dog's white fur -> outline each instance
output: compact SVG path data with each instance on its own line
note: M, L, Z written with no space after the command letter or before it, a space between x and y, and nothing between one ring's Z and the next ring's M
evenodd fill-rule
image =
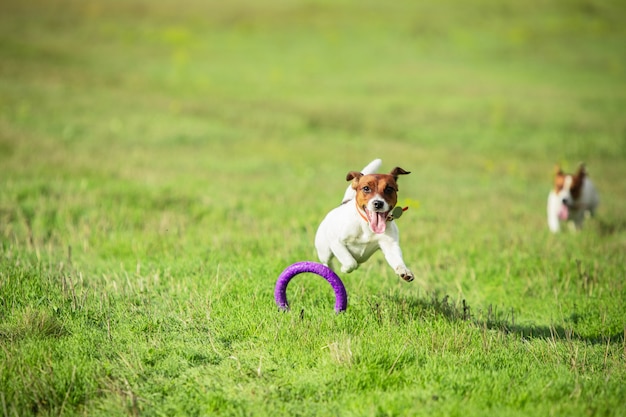
M547 204L547 218L548 226L551 232L556 233L560 231L560 225L561 221L571 221L577 230L582 228L586 215L594 215L599 203L599 195L596 189L586 171L585 167L582 163L575 174L565 174L558 165L555 169L555 185L549 194Z
M357 192L351 184L346 190L342 204L338 207L330 211L321 223L316 233L315 244L320 261L329 267L333 258L337 259L341 265L341 271L345 273L351 272L370 258L373 253L380 249L383 253L388 263L398 275L406 281L412 281L414 277L413 273L407 268L404 262L399 242L399 232L395 221L387 221L384 233L376 233L359 212L356 203ZM387 212L392 209L382 195L378 194L368 201L367 210L374 212ZM362 175L374 174L378 171L382 163L380 159L376 159L361 170ZM377 208L373 206L375 200L379 202ZM380 201L384 202L382 207Z

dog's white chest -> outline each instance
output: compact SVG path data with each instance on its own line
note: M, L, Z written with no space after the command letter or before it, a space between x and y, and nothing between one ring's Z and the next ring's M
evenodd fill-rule
M349 237L344 240L344 243L349 252L350 252L357 262L361 263L366 260L370 258L372 254L376 252L380 247L377 240L372 240L371 236L367 236L366 234L360 234L362 235Z

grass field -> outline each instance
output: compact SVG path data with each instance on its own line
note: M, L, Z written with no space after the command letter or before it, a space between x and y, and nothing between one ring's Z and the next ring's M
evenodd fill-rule
M589 0L428 2L420 1L156 1L0 0L0 415L270 416L624 416L626 377L626 9L622 2ZM404 258L417 277L413 284L398 280L379 253L352 274L340 274L350 296L347 312L335 315L332 290L324 280L308 273L295 278L287 289L292 311L279 313L272 297L277 276L292 262L316 259L312 238L321 219L344 196L346 172L359 169L378 156L387 170L399 165L412 173L399 179L401 202L411 207L399 222ZM572 171L583 160L601 193L600 213L578 233L549 234L544 207L555 162Z

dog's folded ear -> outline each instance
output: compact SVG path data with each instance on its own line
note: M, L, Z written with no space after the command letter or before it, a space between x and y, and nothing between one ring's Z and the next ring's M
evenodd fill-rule
M582 162L581 162L575 175L577 177L584 177L586 174L586 168L584 163Z
M406 175L411 173L399 167L395 167L390 173L394 178L396 180L397 180L399 175Z
M360 172L356 171L351 171L347 174L346 179L346 181L352 181L352 188L356 189L358 185L359 179L364 175Z

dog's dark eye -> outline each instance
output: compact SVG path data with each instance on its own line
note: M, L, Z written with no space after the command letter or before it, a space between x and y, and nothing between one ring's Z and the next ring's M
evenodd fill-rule
M368 186L364 186L362 189L363 192L366 193L370 193L371 191L370 187Z
M385 193L387 194L391 194L395 191L393 187L389 186L387 186L384 190Z

